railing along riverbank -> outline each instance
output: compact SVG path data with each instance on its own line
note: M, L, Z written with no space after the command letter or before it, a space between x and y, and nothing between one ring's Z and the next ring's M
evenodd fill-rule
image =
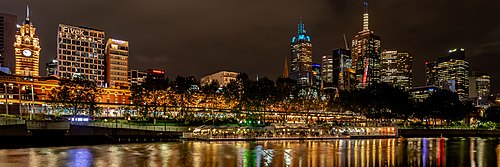
M160 126L138 125L132 124L118 123L98 122L71 122L71 125L78 126L98 127L105 128L110 128L131 129L138 130L155 131L159 131L178 132L185 132L189 131L189 127L179 126Z
M0 126L11 125L19 125L26 124L26 121L25 120L15 119L0 119Z

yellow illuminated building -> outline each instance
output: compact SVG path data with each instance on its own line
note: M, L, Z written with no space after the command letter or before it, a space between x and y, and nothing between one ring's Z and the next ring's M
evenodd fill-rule
M128 74L128 64L129 46L128 41L125 41L113 39L108 39L106 46L106 59L107 63L106 76L106 82L110 85L107 87L113 88L126 89L129 87Z
M41 50L38 36L35 34L36 28L32 24L29 17L29 8L27 8L27 15L26 19L20 27L16 35L16 40L14 44L15 52L15 74L22 76L39 76L39 59Z

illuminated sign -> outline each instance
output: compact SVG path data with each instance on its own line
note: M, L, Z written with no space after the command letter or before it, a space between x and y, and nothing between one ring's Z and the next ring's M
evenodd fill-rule
M163 74L166 72L163 70L153 70L150 72L157 74Z
M62 28L61 28L63 32L70 33L76 35L82 35L83 37L84 30L76 28L72 28L63 26Z
M362 81L363 86L365 86L365 85L367 81L368 70L369 62L369 58L366 58L366 60L364 70L364 75Z
M122 45L120 44L124 44L127 42L120 40L112 39L111 38L112 42Z

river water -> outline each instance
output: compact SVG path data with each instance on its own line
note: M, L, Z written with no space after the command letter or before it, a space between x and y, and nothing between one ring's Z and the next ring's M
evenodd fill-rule
M21 167L25 166L36 167L68 166L73 167L118 167L122 166L129 167L138 167L145 166L158 167L163 166L186 167L251 166L285 166L310 167L354 166L497 166L500 159L498 152L500 148L499 139L469 138L412 138L410 139L380 139L313 141L273 141L251 142L203 142L193 141L158 143L122 144L86 146L74 146L35 148L9 149L0 149L0 167Z

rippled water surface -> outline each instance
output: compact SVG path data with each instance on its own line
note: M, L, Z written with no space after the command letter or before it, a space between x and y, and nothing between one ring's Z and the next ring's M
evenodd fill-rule
M255 142L194 142L190 141L182 142L135 144L58 147L11 149L0 149L0 167L17 167L28 166L35 167L58 166L83 167L113 167L124 166L128 167L143 166L173 166L177 167L186 166L192 167L236 166L295 166L299 167L314 166L448 166L497 166L500 158L497 154L500 148L498 139L467 138L417 138L413 139L377 139L355 140L307 141L277 141Z

